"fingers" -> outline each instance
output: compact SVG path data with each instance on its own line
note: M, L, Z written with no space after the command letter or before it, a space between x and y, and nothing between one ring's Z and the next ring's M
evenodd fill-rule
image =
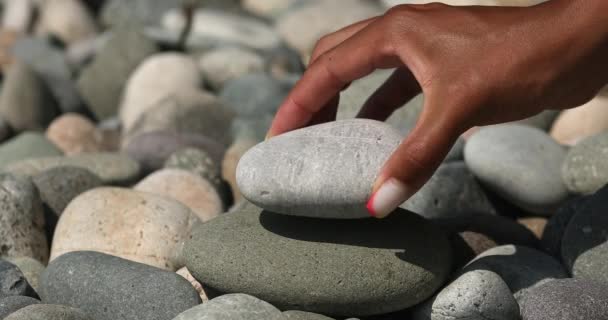
M392 113L420 93L421 89L415 78L409 70L405 68L399 68L370 96L361 109L357 117L377 120L382 121L386 120Z
M307 125L315 125L324 123L334 121L336 118L339 102L339 94L333 98L316 114L314 116L311 120Z
M378 218L386 217L422 187L441 163L459 136L462 130L456 121L448 115L440 114L445 108L432 105L434 99L427 99L423 113L417 125L384 165L374 186L372 196L368 202L367 207L371 215Z
M273 136L305 126L335 95L339 93L346 84L369 74L377 68L393 68L398 66L400 62L382 29L376 21L371 23L365 28L321 56L311 65L280 107L269 131L269 136Z

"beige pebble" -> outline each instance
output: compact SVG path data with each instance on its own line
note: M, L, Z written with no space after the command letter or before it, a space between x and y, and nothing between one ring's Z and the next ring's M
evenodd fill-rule
M236 170L238 162L245 152L258 143L257 141L248 139L236 139L226 152L223 159L222 164L222 176L224 180L228 182L232 189L235 204L242 200L243 200L242 194L240 192L236 182Z
M84 153L107 151L103 144L103 136L101 131L97 129L94 123L87 118L81 115L73 113L67 113L55 119L49 126L46 131L46 137L63 151L67 155L72 155Z
M557 142L567 145L574 145L583 139L600 133L608 129L608 86L605 90L592 100L585 104L577 108L566 110L559 115L551 129L550 134Z

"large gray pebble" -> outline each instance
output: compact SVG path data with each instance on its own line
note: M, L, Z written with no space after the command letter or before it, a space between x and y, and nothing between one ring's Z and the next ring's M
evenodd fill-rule
M11 296L0 299L0 319L3 319L12 313L16 312L18 310L33 304L39 304L40 301L31 297L23 296Z
M336 219L332 220L285 216L266 211L249 204L229 214L222 215L195 228L191 240L186 243L183 256L187 266L193 276L221 292L241 292L253 295L283 309L294 309L336 315L365 315L380 314L401 310L419 303L430 296L445 280L451 269L451 250L445 234L419 216L400 209L388 218L383 220Z
M186 311L177 316L172 320L282 320L282 314L278 309L268 303L249 295L243 294L227 294L211 300L210 301Z
M429 219L442 218L451 218L464 215L477 214L496 214L496 211L479 184L475 178L470 172L464 162L454 162L441 165L427 183L413 196L400 207L417 213Z
M550 256L544 253L534 249L521 246L505 245L488 250L480 255L466 266L464 267L464 271L479 270L487 270L495 272L502 277L511 290L518 301L532 288L552 279L567 278L567 272L560 263Z
M265 73L253 73L238 78L228 82L221 91L220 98L229 105L239 117L258 117L267 114L274 114L287 94L290 87Z
M434 297L415 309L413 320L451 320L456 319L479 320L518 320L520 312L519 307L506 283L495 272L484 270L475 270L463 273Z
M36 297L37 295L33 288L29 284L27 280L19 268L15 265L3 259L0 259L0 298L10 296L29 296Z
M41 201L38 193L33 183L28 179L23 177L0 172L0 255L12 257L26 256L31 257L43 262L47 261L49 252L47 240L44 230L45 223Z
M124 87L130 75L144 59L158 51L156 44L141 33L139 29L131 27L113 29L111 37L89 65L83 69L77 82L77 87L84 100L98 120L104 120L117 114Z
M65 254L53 260L41 276L41 295L43 302L60 304L80 308L96 320L138 320L142 319L153 320L164 320L171 319L180 313L199 304L201 300L196 291L188 281L175 273L101 253L86 251L78 251Z
M84 168L90 171L101 179L103 184L114 185L126 185L135 181L140 176L140 167L138 163L130 157L124 154L107 152L109 153L92 153L63 157L45 157L20 161L12 164L5 168L6 171L29 176L33 176L47 170L58 167L71 166Z
M0 94L0 116L9 123L10 127L18 132L28 130L42 130L48 125L59 112L52 95L42 79L31 68L21 61L14 61L4 75L2 90Z
M521 312L522 320L603 320L608 319L608 287L605 283L578 279L564 279L550 281L545 284L532 289L528 293L521 302Z
M81 310L79 309L61 305L41 304L33 304L18 310L5 318L5 320L97 320L90 317Z
M52 210L55 215L60 216L71 200L82 193L102 185L101 179L85 168L69 166L63 166L49 169L38 174L33 177L33 181L39 191L42 201Z
M538 129L527 126L509 124L488 127L480 130L470 137L466 144L465 151L465 160L471 171L487 186L509 201L524 209L540 214L550 214L562 204L568 197L568 192L561 178L560 172L562 163L567 151L544 132Z
M608 183L608 164L605 160L605 157L608 152L608 131L588 138L578 143L569 150L562 167L562 171L563 180L570 192L578 194L592 194Z
M359 218L370 217L365 205L371 194L371 188L380 168L399 144L401 140L400 133L388 125L374 120L353 119L328 123L297 130L272 138L254 147L242 156L237 168L237 182L243 196L257 205L274 212L292 215L326 218Z
M608 186L605 186L593 195L588 197L586 201L573 216L566 227L562 240L561 252L563 261L568 268L572 275L576 278L588 279L593 281L608 282L608 240L607 236L608 224L608 216L606 213L608 209Z
M64 153L59 149L42 134L41 133L28 131L29 132L24 132L0 145L0 168L4 167L10 164L24 159L37 158L51 156L59 156Z
M291 310L293 311L287 311L283 312L283 316L284 320L335 320L331 318L323 315L308 312Z

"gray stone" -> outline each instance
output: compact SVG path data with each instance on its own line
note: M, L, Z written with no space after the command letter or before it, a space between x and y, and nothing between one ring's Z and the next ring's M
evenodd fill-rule
M459 162L447 163L439 167L438 169L426 184L413 196L400 207L417 213L429 219L457 217L457 216L481 213L486 214L496 214L496 211L474 177L469 171L464 162Z
M106 153L93 153L62 157L58 156L54 157L45 157L20 161L12 164L6 167L5 171L29 176L33 176L49 169L58 167L71 166L84 168L90 171L101 179L104 185L126 185L135 181L140 175L140 165L134 160L125 154L108 152Z
M41 130L45 128L59 112L52 95L42 79L29 67L25 63L15 60L4 74L4 79L1 93L0 94L0 114L9 124L17 132L28 130Z
M526 126L509 124L483 128L471 136L465 146L465 159L468 167L482 183L512 203L524 209L540 214L550 214L562 204L568 197L568 192L561 178L560 172L562 163L567 151L545 133L539 129Z
M175 273L101 253L86 251L79 251L65 254L52 261L43 274L41 280L41 290L40 295L45 303L53 303L80 308L96 320L112 320L116 319L129 320L162 320L171 319L180 313L199 304L201 300L196 291L188 281Z
M243 196L255 204L274 212L293 215L328 218L359 218L370 217L365 205L371 194L373 183L381 167L402 140L399 132L384 123L372 120L354 119L322 124L301 129L277 136L257 145L244 154L237 167L237 182Z
M217 91L221 89L224 85L232 80L237 79L247 74L263 72L265 68L265 62L263 57L254 51L249 49L233 46L225 46L216 48L204 53L199 59L198 66L206 81L211 87Z
M9 315L27 306L34 304L39 304L40 301L31 297L23 296L11 296L0 299L0 319L5 319Z
M206 151L202 149L188 147L179 150L171 154L166 161L164 165L165 168L175 168L185 170L195 174L210 182L217 189L221 189L223 184L221 173L221 163L215 159Z
M522 320L599 320L608 319L608 286L604 283L578 279L564 279L562 280L554 280L532 289L521 302L521 312Z
M456 319L479 320L518 320L520 313L519 307L506 283L494 272L483 270L475 270L462 273L457 278L434 297L415 309L412 320L451 320Z
M549 255L534 249L521 246L505 245L488 250L480 255L464 267L464 271L481 270L487 270L495 272L502 277L511 290L518 301L532 288L553 279L567 278L567 272L560 263Z
M0 255L6 257L17 257L26 256L31 257L43 262L47 261L49 252L47 240L44 230L44 218L42 206L37 190L31 181L26 178L5 173L0 173Z
M220 163L224 153L224 147L219 143L208 137L199 134L189 133L177 133L166 131L153 131L137 135L132 138L124 148L126 153L139 162L144 172L150 172L162 168L165 162L172 154L178 150L189 147L194 147L206 151L215 163Z
M185 0L132 0L128 1L120 0L107 0L103 6L101 14L101 20L105 25L114 27L127 24L154 25L159 25L163 16L168 10L179 7Z
M81 167L65 166L63 167L57 167L41 172L33 177L33 181L39 191L42 201L52 210L55 215L60 216L71 200L80 194L84 192L102 185L102 180L90 171Z
M162 100L142 114L125 136L124 141L129 142L130 138L138 134L154 131L170 131L180 133L200 134L208 137L225 145L229 145L232 139L229 134L229 130L233 116L233 114L221 101L211 94L198 90L184 90L169 96Z
M608 215L605 214L608 209L608 185L589 197L585 204L577 211L571 219L566 228L561 243L561 247L562 259L574 278L588 279L593 281L608 282L608 243L607 233L608 227Z
M222 292L240 292L253 295L282 309L292 309L336 315L365 315L382 314L403 309L419 303L430 296L442 285L451 269L451 250L445 234L419 216L401 209L386 219L349 219L318 219L302 217L291 217L272 213L248 204L236 211L218 217L195 228L191 240L186 243L183 255L186 265L195 278Z
M177 316L172 320L198 320L202 319L209 320L282 320L282 314L278 309L268 303L249 295L243 294L228 294L216 298L186 311Z
M61 305L39 304L33 304L18 310L5 318L5 320L94 320L83 312L82 310Z
M13 55L18 59L22 61L38 73L56 100L62 112L73 112L81 109L82 105L82 100L72 78L72 71L65 55L62 51L51 46L49 42L44 39L28 38L22 38L17 41L13 48Z
M6 260L12 263L18 267L21 271L32 288L37 292L39 289L39 279L40 275L45 268L45 266L39 261L33 258L29 257L7 257Z
M77 82L77 88L90 109L98 120L103 120L117 114L124 87L130 75L144 59L158 51L155 43L146 37L136 28L115 28L111 37L89 65L83 69Z
M562 166L562 175L564 183L570 192L577 194L592 194L608 183L608 165L604 158L608 152L608 131L585 139L578 143L569 150Z
M25 159L38 158L50 156L59 156L64 153L59 149L42 134L37 132L28 132L30 131L22 133L0 145L0 169L10 164Z
M356 117L363 105L367 100L375 91L379 87L389 78L393 70L381 70L375 72L368 76L354 82L345 90L340 95L340 103L338 108L337 119L347 119ZM386 122L396 128L404 134L409 132L414 126L422 110L424 100L422 95L419 95L397 110L388 118Z
M288 93L291 87L264 73L254 73L240 77L229 82L221 90L220 97L238 116L247 118L252 117L259 117L265 114L274 114Z
M293 311L287 311L283 312L283 316L285 320L335 320L333 319L323 315L308 312L291 310Z
M275 114L267 114L262 116L254 117L245 117L235 118L232 123L231 132L233 137L235 141L238 139L245 139L257 141L259 142L264 141L273 120Z
M5 260L0 259L0 298L8 296L28 296L35 297L37 296L34 290L29 284L27 280L19 268L13 264Z
M568 225L573 216L578 212L582 210L587 202L589 196L582 196L568 201L556 211L554 215L551 216L546 226L541 239L541 246L544 251L556 258L561 260L562 239Z

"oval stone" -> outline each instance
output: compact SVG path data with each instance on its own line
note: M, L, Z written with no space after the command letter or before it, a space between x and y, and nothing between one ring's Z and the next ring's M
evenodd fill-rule
M401 141L401 134L387 124L373 120L353 119L333 122L304 128L274 137L254 147L242 156L238 165L236 176L238 187L245 198L257 205L270 211L290 215L329 218L362 218L370 216L365 206L371 194L373 184L381 167Z
M38 300L30 297L24 296L8 296L0 299L0 319L5 319L9 315L23 308L33 304L38 304L41 302Z
M608 153L608 131L585 139L578 143L569 150L562 166L561 171L564 183L570 192L577 194L590 194L595 192L608 183L608 164L605 160Z
M59 149L50 141L41 134L37 132L28 132L30 131L22 133L0 145L0 168L25 159L39 158L51 156L59 156L63 154L61 150Z
M443 283L451 270L451 249L445 234L422 218L410 212L400 209L385 220L371 219L318 219L302 217L291 217L266 211L249 204L236 211L218 217L195 228L191 239L185 244L184 259L188 268L196 279L221 292L251 294L282 309L292 309L336 315L365 315L382 314L399 310L418 304L433 294Z
M20 309L6 317L5 320L94 320L79 309L61 305L47 304L33 304Z
M470 137L465 146L465 159L468 167L482 183L512 203L524 209L540 214L546 214L551 213L568 198L568 192L561 178L561 167L566 154L566 150L540 129L519 125L508 124L492 126L483 128Z
M243 294L227 294L213 299L208 302L187 310L176 317L172 320L198 320L202 319L209 320L239 320L243 319L252 320L283 320L282 314L278 309L266 302L249 295Z

